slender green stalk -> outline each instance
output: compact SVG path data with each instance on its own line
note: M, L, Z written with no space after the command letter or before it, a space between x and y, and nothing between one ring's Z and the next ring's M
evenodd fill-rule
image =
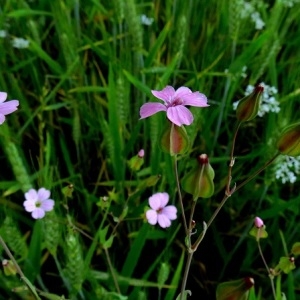
M272 293L274 298L274 300L276 300L276 293L274 283L274 277L271 272L267 264L262 251L260 244L259 239L258 239L257 243L260 255L267 271L268 272L271 284ZM258 233L259 235L259 231L258 229Z
M174 166L175 176L177 188L179 201L182 213L183 220L185 231L186 236L188 236L189 232L186 220L184 209L182 196L180 186L178 173L177 160L177 156L175 156L174 159Z

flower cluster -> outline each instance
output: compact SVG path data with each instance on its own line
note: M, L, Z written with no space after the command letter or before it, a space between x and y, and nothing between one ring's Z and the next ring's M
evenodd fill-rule
M240 17L241 19L245 19L250 18L251 20L255 25L255 29L260 30L265 26L265 22L263 21L259 12L257 11L256 10L254 6L251 2L243 1L245 0L240 0L236 2L239 7Z
M19 102L18 100L14 100L8 101L4 103L7 97L7 93L5 92L0 92L0 125L4 123L5 119L5 116L12 113L18 109L17 107L19 106Z
M25 199L26 199L23 204L24 207L27 212L31 212L32 217L35 219L40 219L44 217L46 212L53 210L54 204L54 200L50 199L49 200L50 195L50 191L44 188L40 188L37 192L35 189L30 189L29 191L25 193Z
M282 184L288 183L292 183L296 182L297 178L298 177L296 176L300 174L300 156L296 157L293 157L285 155L282 155L278 157L278 158L275 165L275 175L276 179L281 180Z
M261 97L261 104L260 104L258 112L258 116L261 117L270 112L278 113L280 110L280 105L278 101L274 97L278 92L277 88L272 86L269 86L264 83L260 83L261 86L263 86L264 90ZM245 96L251 94L255 87L251 85L248 85L245 92ZM233 103L233 107L235 111L237 107L239 102L239 101L237 101Z
M20 49L24 49L29 47L29 40L23 39L25 38L13 37L11 40L12 47ZM0 38L4 38L8 37L8 33L7 31L2 29L1 31L0 29Z
M150 18L143 14L143 15L140 16L141 20L141 24L148 26L151 26L154 21L154 19L152 18Z
M185 87L181 87L176 90L171 86L166 86L162 91L153 90L151 91L154 96L164 102L164 104L158 103L145 103L140 109L140 119L143 119L153 115L161 111L165 111L167 114L167 118L174 124L178 126L186 125L190 125L193 121L193 115L185 106L205 107L209 106L207 103L207 99L205 95L198 92L192 92L189 88Z
M146 215L149 224L154 225L158 223L160 227L165 228L169 227L171 224L171 220L175 220L177 217L177 209L175 206L171 205L166 206L169 200L169 196L168 194L164 192L165 193L157 193L153 195L149 198L149 204L151 208L151 209L147 210Z

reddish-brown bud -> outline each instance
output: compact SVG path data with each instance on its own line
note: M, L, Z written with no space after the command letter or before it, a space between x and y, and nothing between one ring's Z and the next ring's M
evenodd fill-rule
M265 88L261 85L257 85L254 89L252 93L246 96L239 101L236 112L237 119L241 122L245 122L251 120L257 116L260 104L260 100L261 96Z
M277 143L277 147L279 151L283 154L291 156L299 156L300 154L300 123L295 123L285 128L280 137Z

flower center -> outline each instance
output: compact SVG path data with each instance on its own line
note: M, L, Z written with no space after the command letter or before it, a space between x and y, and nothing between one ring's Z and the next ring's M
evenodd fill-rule
M41 206L41 202L38 200L35 204L35 205L37 208Z
M168 102L167 106L168 108L170 107L174 107L180 105L184 104L183 103L183 101L179 98L173 98L175 99L170 99Z

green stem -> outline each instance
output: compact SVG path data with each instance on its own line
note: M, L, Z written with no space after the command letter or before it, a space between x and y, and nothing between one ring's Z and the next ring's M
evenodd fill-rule
M175 176L177 188L179 200L180 205L182 213L183 220L185 231L186 236L190 235L189 234L189 232L186 220L184 209L182 196L180 186L178 173L177 160L177 156L175 156L174 159L174 166Z

